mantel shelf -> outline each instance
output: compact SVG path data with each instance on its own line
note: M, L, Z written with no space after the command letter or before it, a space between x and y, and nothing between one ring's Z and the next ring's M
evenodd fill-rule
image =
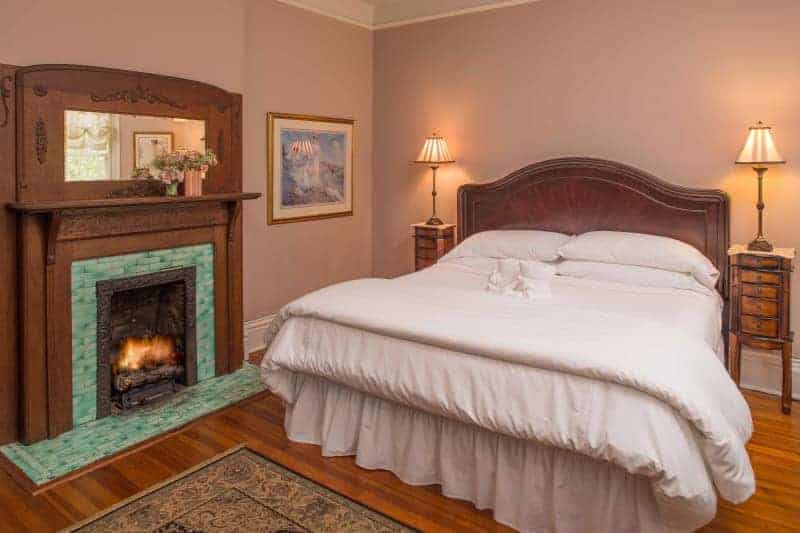
M256 199L260 197L261 193L221 193L193 197L177 196L173 197L167 196L117 198L84 200L75 200L36 202L26 202L10 203L6 206L13 211L26 214L49 213L71 210L82 210L104 208L146 206L163 206L218 202L235 202L246 200Z

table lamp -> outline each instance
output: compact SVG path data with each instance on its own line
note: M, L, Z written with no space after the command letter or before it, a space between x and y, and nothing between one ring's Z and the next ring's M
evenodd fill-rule
M432 191L433 211L432 215L425 224L432 225L441 225L445 223L436 215L436 198L437 194L436 187L436 171L441 164L451 163L455 162L449 152L447 141L434 132L431 136L427 138L421 151L415 162L429 165L433 172L433 187Z
M763 198L763 177L768 168L766 165L777 164L783 164L787 161L782 158L775 145L771 133L771 128L759 121L756 125L749 128L749 133L744 147L735 161L736 164L751 164L756 173L758 181L758 201L756 205L758 212L758 233L756 237L748 246L748 250L755 251L771 252L774 248L763 236L763 212L765 205Z

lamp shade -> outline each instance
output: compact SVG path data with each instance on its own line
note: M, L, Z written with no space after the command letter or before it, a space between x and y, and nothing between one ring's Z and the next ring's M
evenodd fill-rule
M749 128L749 133L744 148L742 149L735 162L738 164L783 164L785 161L778 151L773 140L770 127L758 121L758 124Z
M436 165L455 162L450 153L446 140L435 133L427 138L424 145L415 162L418 163L424 163L432 165Z

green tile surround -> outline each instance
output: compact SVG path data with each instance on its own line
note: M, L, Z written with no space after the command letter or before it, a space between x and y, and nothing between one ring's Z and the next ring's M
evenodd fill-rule
M75 261L71 266L72 339L73 425L77 426L96 420L97 320L96 282L106 280L151 273L166 269L196 266L196 322L198 383L215 375L214 258L213 244L203 244L191 246Z
M0 447L0 451L15 464L37 485L53 480L98 460L111 455L144 440L180 426L196 418L253 395L265 389L256 366L246 363L243 368L233 373L205 381L193 387L187 388L163 402L139 408L118 416L110 416L84 424L54 439L45 440L26 446L16 443Z

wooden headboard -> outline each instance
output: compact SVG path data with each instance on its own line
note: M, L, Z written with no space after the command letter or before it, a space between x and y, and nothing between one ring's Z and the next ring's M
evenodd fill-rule
M494 182L462 185L458 191L458 231L459 241L477 232L502 229L536 229L573 234L596 230L628 231L666 236L689 243L705 254L722 273L718 288L724 297L727 293L727 250L729 246L729 204L727 194L719 190L693 189L676 186L630 166L601 159L571 157L550 160L530 165Z

